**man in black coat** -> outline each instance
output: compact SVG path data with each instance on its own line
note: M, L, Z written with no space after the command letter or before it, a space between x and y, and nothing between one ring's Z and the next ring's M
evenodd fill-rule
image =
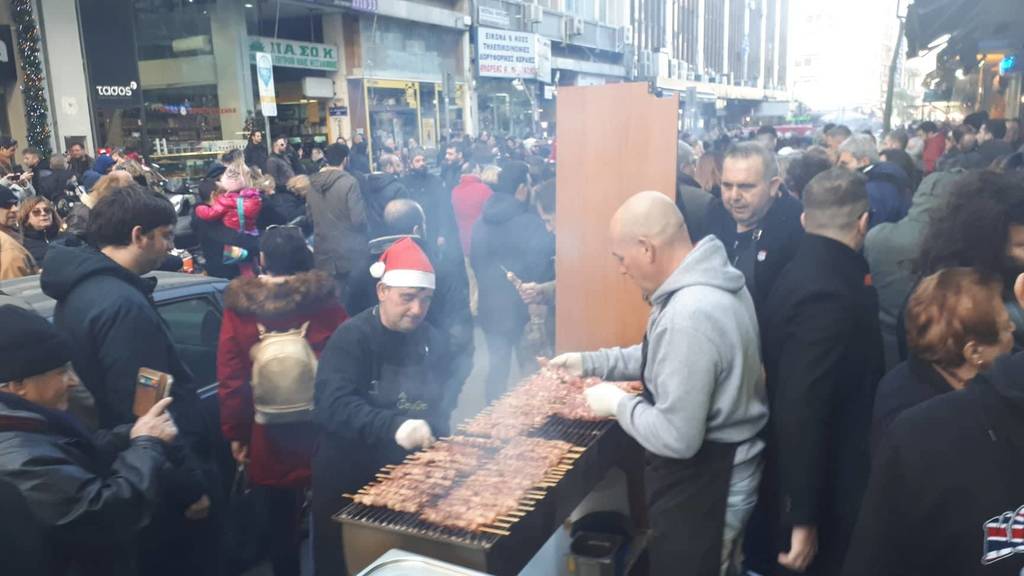
M0 547L4 552L4 574L12 576L62 576L66 574L115 576L135 574L135 559L130 551L139 530L148 522L159 497L159 470L168 464L166 446L178 433L172 419L165 411L170 399L158 403L134 424L90 436L73 417L66 414L70 390L80 383L70 365L73 344L47 321L31 311L11 305L0 307L0 352L6 360L0 367L0 500L3 506Z
M760 318L763 304L782 270L791 260L804 233L800 220L802 207L799 201L779 190L782 184L775 155L755 142L745 142L730 146L725 155L721 190L722 202L711 204L706 219L706 232L717 236L724 244L732 264L744 274Z
M771 415L768 460L760 498L762 551L750 559L754 570L763 574L787 573L776 565L776 561L785 569L811 574L834 575L841 569L868 476L872 409L877 384L884 370L876 293L871 286L867 262L860 253L869 224L869 205L864 176L838 167L817 175L805 188L803 222L807 230L792 260L781 273L764 307L762 333Z
M540 284L554 280L555 241L542 219L528 204L530 181L527 164L511 160L503 165L495 192L486 202L481 216L473 228L470 259L479 287L478 321L487 341L488 350L487 401L493 401L505 391L511 366L512 354L517 351L525 327L530 318L528 309L508 275L509 271L524 282ZM522 357L517 354L520 365L528 368L534 366L534 359Z
M962 390L941 395L907 411L895 420L873 462L871 477L843 571L844 576L946 575L953 576L1017 576L1024 571L1022 548L1024 521L1024 396L1024 353L999 359L990 371L979 375ZM1018 301L1024 306L1024 276L1018 278L1014 290Z
M447 350L447 339L424 320L429 311L435 286L435 273L426 255L412 239L405 238L390 246L374 270L380 281L376 289L379 304L349 319L338 328L325 347L316 375L314 420L319 432L312 464L314 565L318 576L346 574L340 524L331 518L349 502L342 494L355 492L371 480L383 465L399 463L410 452L431 445L435 438L447 435L451 410L458 397L451 376L451 362Z
M430 173L427 166L425 153L421 150L413 151L409 172L402 180L409 198L420 204L430 225L426 239L428 243L440 249L443 257L453 260L463 259L462 250L452 204L450 190L439 177Z
M133 406L138 370L145 367L171 374L175 380L171 394L175 401L171 410L181 431L181 444L174 447L181 457L169 478L162 505L143 542L140 553L144 571L150 574L217 573L218 530L214 519L209 518L211 501L219 496L219 476L214 464L214 433L202 413L193 377L180 358L170 334L152 301L155 279L141 277L160 266L173 244L173 227L178 217L168 199L133 184L114 190L91 210L87 233L90 245L74 248L51 246L40 283L43 292L57 301L53 322L74 342L73 365L94 398L100 427L109 429L134 422ZM168 557L159 551L171 546L187 552Z
M263 140L263 135L262 131L256 130L250 134L247 145L244 150L244 158L245 164L251 168L259 168L261 172L265 173L267 169L268 153L267 147Z

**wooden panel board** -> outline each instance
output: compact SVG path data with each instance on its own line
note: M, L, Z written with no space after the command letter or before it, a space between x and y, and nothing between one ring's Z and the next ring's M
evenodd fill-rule
M655 190L674 198L678 105L678 96L658 98L648 92L648 84L637 83L586 87L560 87L557 101L558 149L557 194L557 307L556 349L560 352L591 350L602 347L631 345L641 342L649 310L636 286L618 273L617 261L611 256L608 226L611 216L627 198L640 191Z

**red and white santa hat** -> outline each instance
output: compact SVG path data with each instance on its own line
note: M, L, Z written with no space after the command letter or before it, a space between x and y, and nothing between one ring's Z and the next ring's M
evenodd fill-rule
M410 238L406 237L396 242L382 254L380 260L374 263L370 268L370 272L373 277L378 279L386 285L394 287L419 288L435 289L435 275L434 270L427 256L417 243Z

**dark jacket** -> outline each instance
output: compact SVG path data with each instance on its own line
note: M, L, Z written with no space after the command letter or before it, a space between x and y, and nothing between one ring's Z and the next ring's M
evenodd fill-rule
M237 246L245 249L249 253L248 261L256 263L259 252L259 238L249 234L245 234L227 227L220 221L207 221L197 216L193 210L192 227L196 232L201 250L205 256L206 270L210 276L228 279L236 278L240 273L238 264L225 264L223 260L223 253L225 246Z
M175 475L171 489L174 500L183 507L195 502L208 489L200 473L213 459L213 437L201 411L192 375L179 356L169 332L151 300L157 280L138 276L90 246L73 248L54 245L48 252L40 282L42 291L57 301L53 322L72 340L74 347L72 362L77 373L94 398L100 428L111 428L136 421L132 411L138 369L145 367L171 374L175 380L171 393L174 400L170 410L179 429L179 440L192 451L183 453L189 464Z
M370 164L367 145L364 141L363 143L353 145L347 167L350 172L358 174L366 174L370 173Z
M423 209L427 222L425 239L430 245L441 247L442 257L455 259L462 256L462 252L458 229L451 200L451 191L439 177L426 172L420 173L412 171L400 180L406 189L407 197L419 203ZM439 238L445 239L439 244Z
M45 170L33 176L33 185L37 194L45 197L55 203L65 196L67 183L75 174L70 170L65 169L56 171L49 170Z
M289 180L295 176L295 172L293 168L291 160L288 156L274 153L270 155L267 161L266 173L274 178L277 191L285 188Z
M477 279L479 290L478 320L482 329L487 332L516 335L530 319L527 307L506 275L506 271L512 272L524 282L547 282L554 279L553 259L555 254L554 238L538 215L526 204L509 194L495 193L486 203L481 217L473 228L470 260Z
M373 479L383 465L399 463L408 453L394 440L397 429L407 419L427 420L434 437L447 436L450 414L458 395L450 375L451 364L443 337L428 323L423 323L411 333L394 332L384 327L375 308L365 311L341 325L327 343L317 372L314 420L319 432L313 459L313 502L315 562L319 574L345 574L337 524L330 518L348 503L342 495L351 494Z
M62 235L54 229L58 228L54 225L49 229L43 231L39 231L27 225L22 231L22 244L30 253L37 263L43 262L51 243L60 239Z
M408 196L405 187L397 174L393 174L377 172L358 176L360 189L366 206L366 217L368 238L376 238L387 234L383 219L384 209L391 200Z
M304 199L285 188L284 190L279 189L273 194L263 196L262 207L258 219L258 227L261 231L272 225L285 225L295 222L301 224L306 214L306 205Z
M441 162L441 178L444 183L445 187L449 192L457 185L458 185L462 176L462 165L458 162L450 164L446 162Z
M909 410L893 422L873 463L872 474L843 574L850 576L892 576L915 575L954 576L1017 576L1024 568L1024 556L1021 552L1024 504L1024 380L1024 355L1019 354L998 360L989 373L978 376L963 390L942 395Z
M866 186L870 205L870 225L872 226L885 222L896 222L905 217L909 208L911 195L909 178L900 166L887 162L878 162L864 168L862 172L867 178Z
M1015 152L1014 148L1008 143L1000 139L993 139L978 145L977 151L981 164L980 168L989 168L994 161L1004 156L1011 154Z
M127 426L93 439L68 415L41 407L12 394L0 393L0 480L16 486L33 515L33 523L19 527L27 532L35 529L43 544L45 565L39 565L31 572L10 571L12 558L5 558L5 572L13 576L82 574L113 575L136 573L131 545L139 531L149 520L158 496L158 471L167 464L164 445L156 438L143 436L129 441ZM12 511L5 505L3 523L13 522ZM28 552L19 549L19 556Z
M800 219L803 209L801 202L788 195L783 195L775 200L757 229L743 233L737 233L735 220L721 202L712 205L707 215L707 233L717 236L725 246L730 260L745 275L748 288L761 315L761 305L767 297L783 268L790 262L804 233ZM753 261L753 276L749 272L749 265L743 263Z
M268 149L264 143L256 144L249 141L244 150L244 161L247 166L259 168L262 172L266 173L267 169L267 162L269 158Z
M68 158L68 167L75 176L81 181L83 174L92 168L93 164L93 159L84 153L80 158L76 159L72 158Z
M720 202L714 196L703 190L693 178L685 174L678 174L675 202L677 207L683 215L686 223L691 241L695 244L701 240L707 233L707 215L713 205Z
M365 204L356 179L344 170L330 168L311 176L311 189L306 198L308 214L313 222L316 267L332 275L341 275L350 273L356 265L363 261L368 250L367 245Z
M225 440L242 442L249 446L248 478L253 484L286 487L303 487L308 485L310 477L310 461L315 440L315 431L311 422L298 422L266 426L256 422L253 402L251 349L260 341L258 325L262 324L270 331L277 332L291 330L307 322L306 338L314 352L320 354L328 339L347 316L338 299L334 280L321 271L314 271L283 278L235 278L224 292L225 307L219 340L217 369L221 430Z
M765 305L762 339L771 413L768 462L762 486L764 509L776 507L777 547L769 557L788 547L790 530L795 525L815 525L819 532L819 552L808 573L815 574L836 574L841 566L858 513L869 470L872 410L878 382L884 371L877 298L868 280L868 265L861 255L845 245L822 236L807 234L789 265L783 270Z
M930 399L954 390L943 376L929 363L911 354L908 360L898 365L881 380L877 390L873 412L872 448L876 449L880 446L882 438L893 421L907 410Z

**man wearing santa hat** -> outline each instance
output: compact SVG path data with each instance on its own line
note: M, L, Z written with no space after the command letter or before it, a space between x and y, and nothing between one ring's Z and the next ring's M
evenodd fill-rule
M448 420L457 398L445 337L424 321L434 293L435 279L433 267L422 249L409 237L393 244L371 268L371 273L380 280L377 286L378 305L359 314L341 325L330 339L320 359L316 381L314 419L320 433L313 461L314 561L317 575L346 574L339 525L330 518L348 503L342 493L353 493L372 480L381 466L401 462L409 452L424 448L448 433Z

